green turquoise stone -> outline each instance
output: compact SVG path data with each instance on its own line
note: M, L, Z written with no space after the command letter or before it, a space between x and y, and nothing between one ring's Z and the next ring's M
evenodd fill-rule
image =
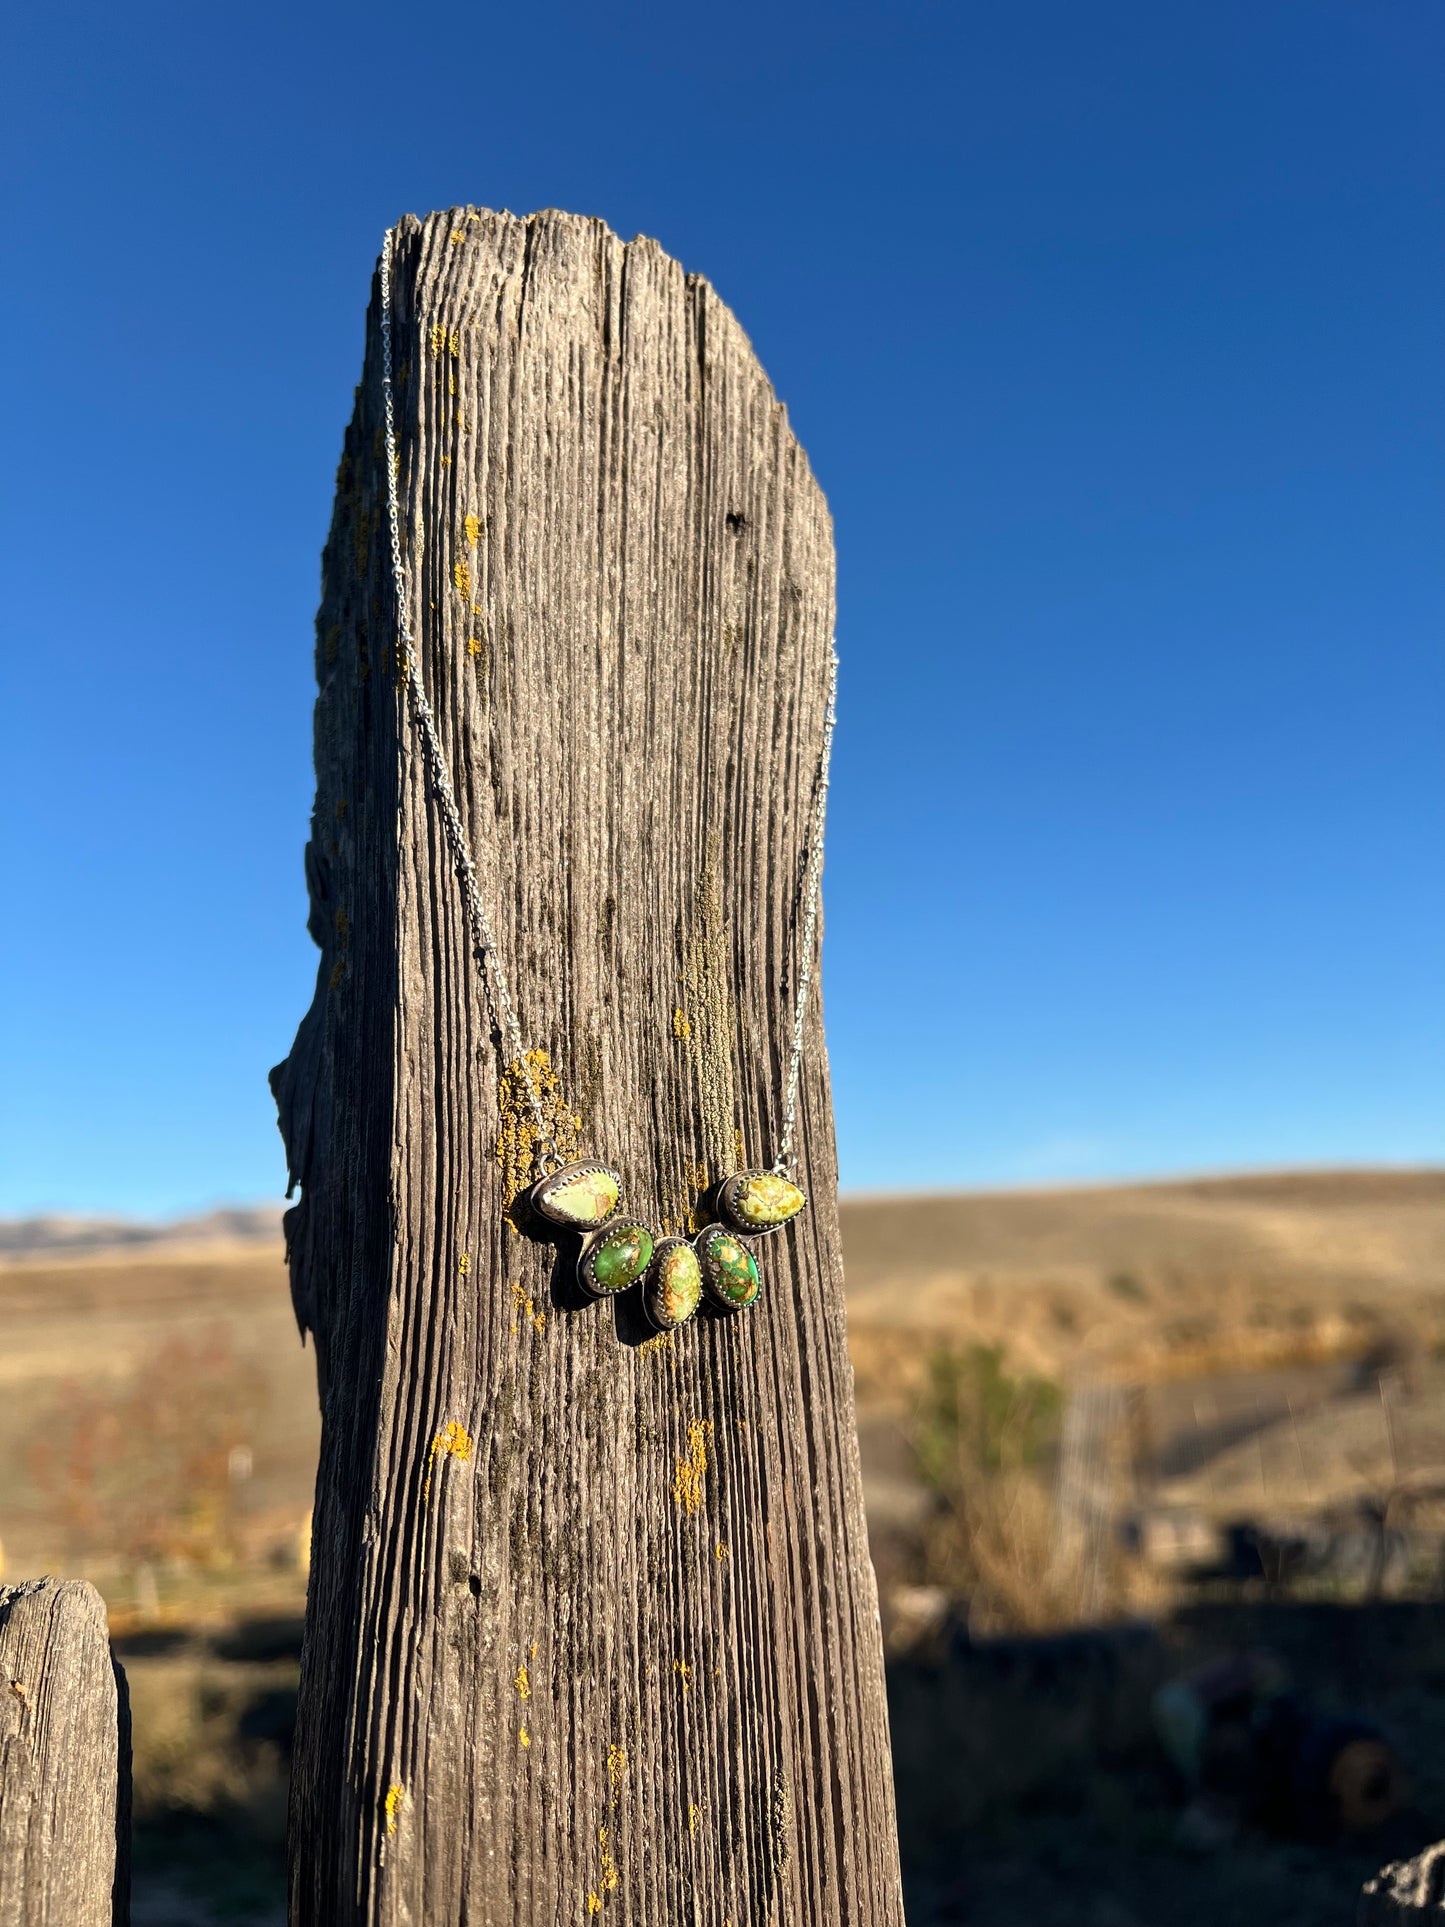
M726 1212L742 1226L754 1232L773 1229L791 1220L807 1203L806 1195L795 1183L773 1172L742 1173L731 1180L725 1188L724 1197Z
M694 1315L701 1301L702 1275L697 1254L688 1242L672 1239L659 1246L646 1282L644 1297L645 1309L652 1324L661 1331L674 1331Z
M647 1228L635 1222L625 1221L607 1229L587 1253L584 1263L587 1276L594 1289L608 1293L624 1290L636 1281L647 1269L653 1257L654 1239Z
M538 1209L549 1218L577 1229L589 1229L604 1223L618 1207L621 1191L618 1175L602 1166L563 1170L537 1196Z
M754 1303L761 1290L760 1273L751 1252L730 1232L720 1227L703 1235L701 1252L708 1288L720 1302L732 1308L744 1308Z

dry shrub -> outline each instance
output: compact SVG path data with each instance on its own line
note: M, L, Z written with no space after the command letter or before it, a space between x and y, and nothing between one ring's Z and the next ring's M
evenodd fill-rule
M230 1455L253 1440L269 1392L263 1372L254 1364L236 1357L226 1329L218 1327L197 1341L168 1339L130 1382L116 1386L66 1385L40 1426L28 1454L30 1473L64 1532L71 1559L117 1553L137 1568L161 1560L181 1559L205 1565L228 1563L237 1553L237 1513Z
M960 1349L941 1347L929 1358L926 1388L913 1417L912 1444L919 1472L934 1497L934 1513L923 1534L923 1563L927 1581L968 1602L969 1626L980 1632L1041 1629L1073 1618L1073 1589L1055 1573L1052 1499L1049 1472L1056 1455L1063 1401L1059 1387L1047 1379L1007 1373L1002 1346L974 1345Z

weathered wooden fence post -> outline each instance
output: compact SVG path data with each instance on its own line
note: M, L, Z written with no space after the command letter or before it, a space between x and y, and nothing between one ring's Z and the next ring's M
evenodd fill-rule
M129 1709L123 1673L111 1657L104 1602L89 1584L46 1579L0 1589L0 1927L125 1927L129 1921L130 1767Z
M830 1098L817 1003L810 1018L798 1142L812 1210L761 1246L762 1301L650 1342L633 1300L580 1303L556 1248L514 1230L508 1212L532 1172L534 1129L470 952L459 891L402 688L387 545L378 302L341 467L318 620L317 793L308 858L312 932L322 950L316 998L274 1083L300 1203L288 1220L294 1302L315 1340L324 1425L293 1784L292 1922L579 1922L891 1925L902 1920L879 1624L863 1516L844 1325ZM830 519L816 483L740 327L711 290L643 238L626 245L594 219L457 210L401 224L394 262L401 528L423 670L487 901L559 1143L618 1164L634 1210L681 1232L710 1181L773 1158L797 967L799 871L824 717L834 591Z

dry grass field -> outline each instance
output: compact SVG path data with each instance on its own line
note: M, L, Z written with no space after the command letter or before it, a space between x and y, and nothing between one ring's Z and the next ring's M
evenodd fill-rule
M842 1217L865 1486L894 1674L895 1720L914 1921L1022 1919L1112 1927L1159 1918L1248 1918L1235 1892L1270 1893L1271 1920L1337 1918L1366 1858L1310 1861L1309 1911L1289 1913L1282 1846L1203 1875L1171 1848L1171 1809L1148 1752L1147 1693L1110 1689L1109 1720L1129 1701L1134 1737L1123 1767L1060 1767L1100 1809L1055 1812L1040 1762L1058 1749L1030 1741L1026 1760L988 1744L968 1789L949 1792L930 1762L939 1642L952 1624L978 1639L1149 1615L1178 1627L1206 1595L1140 1548L1182 1519L1197 1539L1236 1521L1327 1521L1337 1549L1357 1514L1406 1525L1438 1564L1324 1566L1299 1596L1317 1610L1434 1596L1445 1535L1445 1172L1325 1172L1062 1191L845 1201ZM285 1766L317 1426L312 1360L295 1331L274 1215L231 1215L158 1235L52 1224L5 1228L0 1244L0 1571L12 1579L51 1569L92 1576L106 1595L136 1699L139 1924L276 1920ZM1060 1558L1071 1451L1106 1499L1092 1579ZM1109 1857L1183 1870L1172 1913L1150 1913ZM1445 1832L1445 1792L1426 1763L1416 1830ZM1279 1607L1285 1594L1264 1572L1228 1596ZM1404 1753L1430 1754L1440 1723L1421 1713ZM1433 1706L1395 1667L1392 1705ZM972 1726L984 1732L989 1689L969 1687ZM1004 1724L1030 1731L1014 1683ZM1358 1680L1334 1683L1356 1703L1371 1694ZM1048 1733L1058 1736L1058 1705L1045 1694ZM1179 1655L1209 1648L1196 1626ZM1119 1550L1125 1520L1134 1520L1134 1552ZM1087 1755L1098 1709L1079 1728Z

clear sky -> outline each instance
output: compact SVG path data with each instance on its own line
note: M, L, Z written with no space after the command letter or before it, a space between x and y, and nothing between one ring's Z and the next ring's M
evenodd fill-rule
M845 1184L860 1188L998 1183L1320 1161L1414 1162L1445 1157L1441 483L1445 11L1426 0L994 0L483 6L67 4L28 5L6 30L5 589L2 1209L170 1210L279 1193L284 1172L264 1073L286 1051L313 984L300 866L311 793L312 616L335 462L359 367L363 306L381 232L398 214L460 203L578 210L653 236L733 305L784 401L837 517L843 688L827 878L826 994Z

